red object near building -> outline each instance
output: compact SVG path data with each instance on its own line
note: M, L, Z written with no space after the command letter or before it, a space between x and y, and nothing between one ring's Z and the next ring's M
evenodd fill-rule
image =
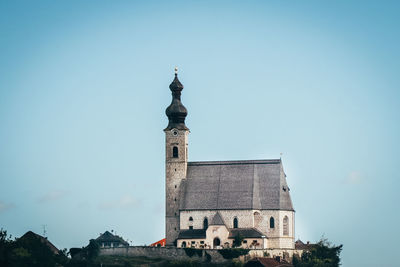
M150 244L150 246L155 247L165 247L166 243L166 239L165 238L163 239L158 241L154 243Z

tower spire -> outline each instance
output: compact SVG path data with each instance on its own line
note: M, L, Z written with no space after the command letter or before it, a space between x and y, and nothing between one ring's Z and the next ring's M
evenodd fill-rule
M178 69L179 68L175 67L175 77L169 87L172 93L172 101L170 105L166 108L166 114L169 120L169 124L165 130L170 130L174 128L181 130L188 130L185 124L185 119L187 115L187 110L184 106L181 101L181 92L184 87L181 83L178 78Z

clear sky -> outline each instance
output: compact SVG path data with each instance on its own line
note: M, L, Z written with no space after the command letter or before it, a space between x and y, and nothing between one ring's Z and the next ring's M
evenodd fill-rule
M269 159L282 157L296 212L296 238L315 242L323 235L336 244L343 244L343 266L393 266L400 236L398 207L400 182L399 168L400 60L400 6L397 1L83 1L10 1L0 1L0 226L16 237L31 229L41 235L45 224L49 239L59 248L81 247L106 230L113 230L136 245L152 243L164 237L164 129L167 124L165 109L170 103L171 95L168 86L173 78L173 67L179 66L179 77L184 86L182 101L188 110L187 125L191 131L189 138L189 160Z

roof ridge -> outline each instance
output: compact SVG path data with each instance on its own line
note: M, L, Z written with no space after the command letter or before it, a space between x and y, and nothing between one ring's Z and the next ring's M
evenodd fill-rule
M230 165L249 164L277 164L281 163L281 159L260 159L258 160L238 160L218 161L196 161L188 162L188 165Z

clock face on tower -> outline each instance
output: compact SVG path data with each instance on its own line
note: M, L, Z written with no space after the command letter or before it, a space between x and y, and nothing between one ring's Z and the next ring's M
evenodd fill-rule
M173 129L172 132L173 136L177 136L178 135L178 131L175 129Z

